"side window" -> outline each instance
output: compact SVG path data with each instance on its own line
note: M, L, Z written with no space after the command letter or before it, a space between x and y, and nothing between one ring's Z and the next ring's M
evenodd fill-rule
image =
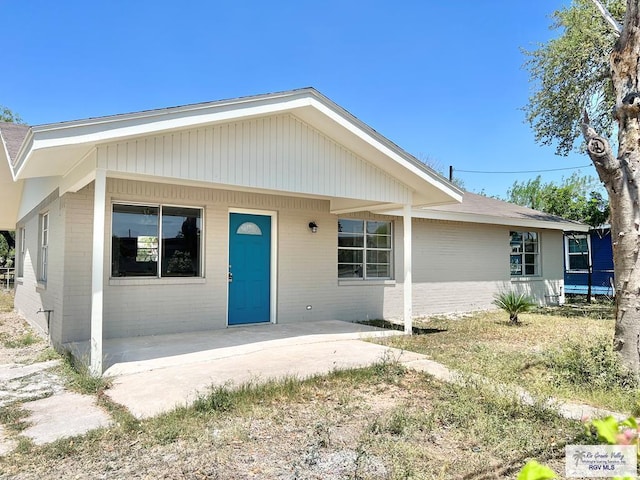
M24 277L24 266L26 254L26 232L24 227L20 227L18 231L19 236L18 241L19 249L16 256L16 277Z
M589 243L587 235L567 235L565 238L565 254L566 268L570 271L587 271L590 265L589 258Z
M40 216L40 220L39 259L39 280L42 282L46 282L48 273L48 257L49 235L49 213L45 213Z
M526 232L510 231L510 272L511 276L540 276L540 271L539 236L537 232Z

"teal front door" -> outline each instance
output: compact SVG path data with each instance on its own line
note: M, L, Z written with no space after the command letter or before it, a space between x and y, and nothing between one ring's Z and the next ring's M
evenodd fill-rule
M270 322L271 274L271 216L231 213L229 225L229 257L228 324L233 325Z

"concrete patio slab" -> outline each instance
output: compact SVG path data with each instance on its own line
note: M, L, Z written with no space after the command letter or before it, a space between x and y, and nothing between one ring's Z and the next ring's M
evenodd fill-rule
M44 362L40 362L26 365L22 364L4 364L0 365L0 382L5 382L19 378L22 378L48 369L56 366L60 364L60 360L52 360Z
M27 365L19 364L6 364L0 365L0 408L17 401L24 401L35 400L50 396L64 389L62 379L51 369L61 363L58 359L53 361L41 362Z
M307 344L349 339L359 339L398 335L402 332L374 327L345 321L330 320L315 322L302 322L294 324L264 324L234 327L223 329L164 335L109 339L104 340L104 354L105 376L113 376L124 375L178 365L218 359L294 343ZM79 342L65 345L79 358L88 358L89 342Z
M424 356L354 339L336 336L341 334L293 337L223 348L224 352L211 352L212 358L205 360L182 359L184 363L142 372L116 376L112 387L105 393L114 401L126 407L136 418L146 418L170 411L178 406L190 405L200 394L207 393L212 386L239 385L250 382L260 382L287 377L305 378L319 374L325 374L334 370L367 366L385 359L396 359L402 362L409 362L425 358Z
M33 425L25 430L20 434L31 439L37 445L42 445L59 439L82 434L96 428L110 426L111 418L106 412L96 405L94 397L71 392L63 392L44 399L24 403L23 408L31 412L25 420Z

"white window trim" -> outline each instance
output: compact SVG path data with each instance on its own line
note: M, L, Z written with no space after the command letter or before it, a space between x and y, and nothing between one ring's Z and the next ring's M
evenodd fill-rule
M17 263L16 268L16 278L23 278L24 274L24 266L26 254L26 240L25 242L26 234L26 230L24 226L20 227L18 231L19 239L19 251L15 258Z
M363 247L343 247L337 246L337 253L340 249L351 250L363 250L363 274L362 278L338 277L338 285L351 285L365 283L370 285L377 284L389 284L389 282L395 283L395 270L394 266L395 252L395 230L393 220L377 219L368 219L358 218L340 217L339 219L359 221L363 221L363 234L364 240ZM367 222L388 222L390 225L390 245L389 249L368 248L366 245L366 226ZM366 269L367 263L367 250L378 250L389 251L389 270L391 275L387 277L367 277ZM336 262L337 267L340 262ZM336 243L338 239L336 236Z
M48 261L49 255L48 255L50 232L50 219L49 212L46 212L40 215L40 227L39 250L39 261L38 282L46 284L48 276ZM45 226L45 219L46 221L46 229Z
M591 244L591 238L589 234L583 233L585 234L579 234L565 235L564 240L565 244L564 245L565 261L566 271L572 273L588 273L593 264L591 256L592 251ZM585 269L571 269L570 266L569 242L573 240L578 237L586 237L587 241L588 256L588 264L589 268Z
M542 236L540 232L535 230L509 229L509 272L511 280L526 279L535 279L543 276L542 267ZM523 255L522 274L518 275L511 274L510 269L510 256L512 255L510 243L511 236L511 232L524 233L536 233L537 237L537 251L535 254L537 257L536 268L537 266L537 273L533 274L526 274L525 271L524 257L525 253L531 254L531 252L524 252L524 244L522 255Z
M204 280L205 276L205 207L199 206L165 203L153 203L129 201L112 201L110 209L109 238L111 239L113 235L113 207L116 205L124 205L154 207L158 207L158 260L157 275L153 276L141 276L113 277L113 247L110 240L109 249L109 285L147 285L151 282L155 284L166 283L202 283L190 281L193 279L200 279ZM169 276L162 276L161 266L162 256L162 215L163 207L169 207L188 208L200 210L201 214L200 253L200 275L191 277Z

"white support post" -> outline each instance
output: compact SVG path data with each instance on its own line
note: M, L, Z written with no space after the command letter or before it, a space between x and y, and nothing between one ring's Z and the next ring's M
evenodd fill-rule
M101 376L103 372L103 294L104 272L105 234L104 228L105 222L106 190L106 171L99 168L96 172L94 187L93 234L92 269L91 325L90 366L92 375Z
M404 302L403 317L405 334L412 335L412 214L412 207L410 203L403 206L403 236L404 272L404 284L403 282Z

